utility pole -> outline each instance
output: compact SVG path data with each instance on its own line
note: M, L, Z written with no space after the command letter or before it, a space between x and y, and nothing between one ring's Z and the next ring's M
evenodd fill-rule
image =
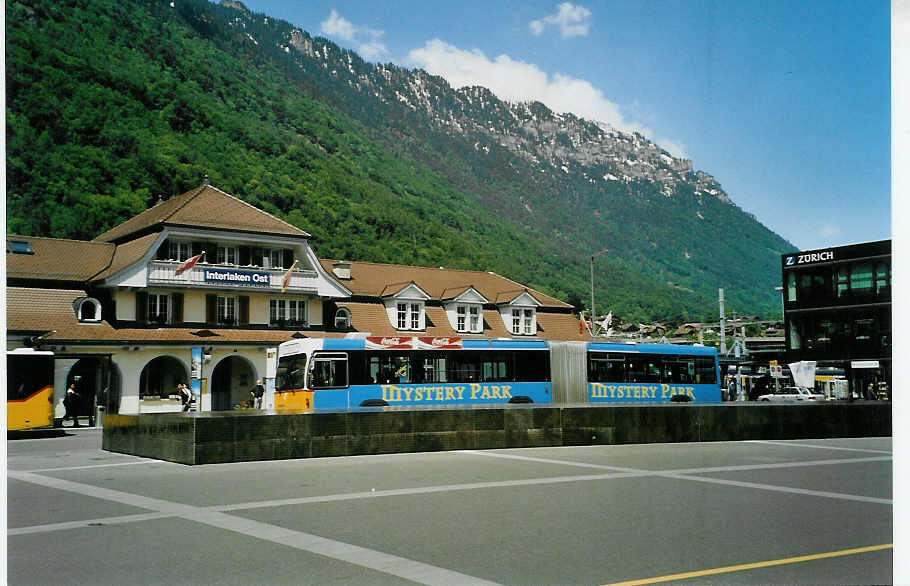
M727 352L725 336L725 328L724 305L724 289L719 287L719 301L720 323L720 354L724 356Z

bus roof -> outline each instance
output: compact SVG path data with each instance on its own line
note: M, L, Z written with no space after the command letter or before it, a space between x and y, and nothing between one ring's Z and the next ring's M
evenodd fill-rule
M689 355L694 355L717 356L717 349L713 347L693 345L651 344L631 343L633 344L592 342L587 344L590 351L616 352L658 354Z

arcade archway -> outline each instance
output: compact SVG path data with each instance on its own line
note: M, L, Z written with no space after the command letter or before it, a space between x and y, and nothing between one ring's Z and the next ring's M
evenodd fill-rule
M229 356L218 363L212 373L211 393L212 399L211 407L212 411L228 410L248 404L250 391L254 385L257 376L254 367L246 358L239 356Z
M185 365L179 360L171 356L160 356L150 361L140 373L139 389L140 399L166 399L172 396L177 397L176 385L180 383L189 381L189 374Z

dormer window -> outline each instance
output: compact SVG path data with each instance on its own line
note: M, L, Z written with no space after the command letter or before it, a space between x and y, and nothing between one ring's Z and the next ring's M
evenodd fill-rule
M511 333L518 335L533 335L535 332L534 324L535 324L535 309L520 309L516 308L511 310L512 322Z
M81 322L101 322L101 306L99 301L93 298L85 297L75 301L77 319Z
M482 332L481 308L480 304L458 304L456 307L456 331L463 333L478 333Z
M412 281L405 284L388 285L382 292L393 291L387 294L380 294L384 298L388 317L390 324L400 331L409 331L422 330L426 329L425 302L431 297Z
M335 328L342 329L351 328L351 315L349 310L345 308L339 308L335 314Z
M536 314L536 308L541 304L526 289L515 296L515 292L498 294L501 316L505 327L512 335L531 336L536 335L537 331Z
M399 302L397 305L397 329L402 330L419 330L424 328L421 327L423 304L418 302Z

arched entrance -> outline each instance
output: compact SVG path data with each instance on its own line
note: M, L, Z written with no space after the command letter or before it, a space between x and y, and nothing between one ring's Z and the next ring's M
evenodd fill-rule
M109 357L81 357L72 365L66 375L64 392L72 384L79 396L76 410L83 423L87 422L89 426L94 426L98 406L104 407L107 400L107 395L109 387L110 365Z
M228 410L249 402L249 392L255 383L256 375L254 368L248 360L239 356L230 356L218 363L213 371L211 390L212 400L211 407L213 411Z
M139 394L141 399L166 399L172 395L177 396L176 387L178 383L189 382L189 374L183 362L171 356L159 356L152 360L145 366L140 374Z

